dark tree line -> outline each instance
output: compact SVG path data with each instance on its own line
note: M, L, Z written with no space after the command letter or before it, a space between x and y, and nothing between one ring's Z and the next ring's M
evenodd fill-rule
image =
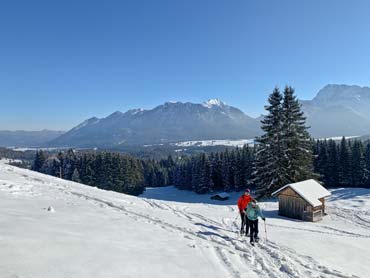
M170 172L175 163L170 156L168 159L157 162L153 160L142 160L126 155L118 153L106 152L76 152L72 149L65 152L61 152L56 155L52 155L48 157L46 153L41 150L37 152L33 165L33 170L65 179L97 187L103 189L116 191L133 195L139 195L148 187L168 185L174 183Z
M239 191L248 187L256 189L255 179L256 159L260 147L252 147L244 146L243 148L229 149L222 152L189 156L174 159L170 156L159 161L138 159L130 156L117 153L105 152L76 152L72 150L55 155L51 155L42 151L37 152L33 165L33 169L47 174L105 189L135 195L141 194L148 187L155 187L173 185L180 189L189 190L199 193L205 193L217 191ZM319 173L315 177L322 181L326 187L370 187L370 143L366 142L347 140L343 138L341 142L330 140L310 141L314 158L313 162L314 172Z
M370 146L369 142L364 143L358 140L347 140L344 138L339 142L332 140L321 140L316 142L314 146L314 156L315 154L314 165L315 171L320 174L322 183L329 187L370 187Z
M175 160L170 156L159 161L140 159L118 153L106 152L77 152L70 150L54 155L49 155L41 150L37 152L33 165L33 170L40 172L104 189L135 195L141 194L147 187L156 187L170 185L174 185L180 189L191 190L201 194L216 191L237 191L245 188L250 185L254 160L254 148L245 147L208 154L204 153L198 155L179 157Z
M216 191L238 191L245 188L251 180L251 176L253 171L254 155L254 150L247 146L244 147L217 153L205 154L205 153L180 160L172 172L173 174L173 184L180 189L191 190L201 194Z

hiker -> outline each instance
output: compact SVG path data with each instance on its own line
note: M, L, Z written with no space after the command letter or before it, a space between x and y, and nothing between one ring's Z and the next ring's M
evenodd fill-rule
M246 189L242 196L239 198L237 203L239 211L241 218L241 226L240 233L241 235L244 234L244 227L246 228L245 233L246 236L248 236L249 228L248 222L245 213L245 211L252 198L250 195L250 189Z
M256 201L256 200L253 199L248 205L246 209L246 215L248 220L248 224L250 228L250 242L253 246L255 241L257 242L258 240L258 216L262 218L263 221L265 221L265 218L261 210Z

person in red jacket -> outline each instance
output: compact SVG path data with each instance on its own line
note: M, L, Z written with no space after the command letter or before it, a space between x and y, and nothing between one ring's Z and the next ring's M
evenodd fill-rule
M249 232L249 227L248 222L245 215L245 210L252 199L252 198L250 195L250 189L246 189L243 195L239 198L237 203L241 218L241 225L240 234L244 234L244 227L246 228L245 231L245 235L248 236Z

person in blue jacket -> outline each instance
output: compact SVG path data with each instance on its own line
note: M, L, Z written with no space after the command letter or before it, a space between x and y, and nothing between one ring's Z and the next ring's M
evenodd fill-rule
M246 215L248 220L250 231L250 242L253 246L254 242L254 241L258 241L258 217L261 217L262 220L265 221L265 218L261 210L256 201L257 200L252 200L248 205L246 209Z

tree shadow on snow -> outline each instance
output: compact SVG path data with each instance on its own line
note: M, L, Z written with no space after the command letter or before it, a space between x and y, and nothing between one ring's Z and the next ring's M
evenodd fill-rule
M337 188L339 189L334 189L330 192L333 194L329 197L328 198L329 201L333 201L347 199L352 199L356 197L361 197L363 196L370 197L370 190L366 188Z
M147 188L145 192L138 197L141 197L164 201L170 201L186 203L197 203L217 205L236 205L238 199L243 192L233 192L229 193L229 199L224 201L212 200L211 197L217 193L207 194L197 194L193 192L185 190L180 190L172 186L166 186L168 187Z
M198 235L209 236L216 236L221 238L225 240L230 240L231 238L227 236L221 235L214 232L208 231L201 231L197 232Z
M235 232L232 230L226 229L224 228L212 225L207 225L203 223L195 223L195 225L204 227L205 228L215 231L220 231L218 230L229 232ZM211 231L210 233L212 233Z

